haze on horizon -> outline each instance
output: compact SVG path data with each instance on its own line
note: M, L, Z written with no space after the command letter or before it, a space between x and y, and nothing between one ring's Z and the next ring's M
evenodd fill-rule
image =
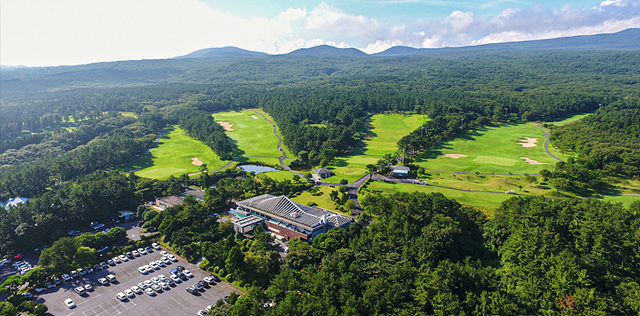
M244 2L211 0L3 0L0 4L0 65L48 66L81 64L104 61L169 58L205 48L231 46L274 54L287 53L297 49L325 44L340 47L355 47L367 53L374 53L399 45L421 48L451 47L616 32L626 29L640 27L640 0L564 0L560 1L504 0L458 1L426 0L335 0L298 2L287 0L276 3L254 0Z

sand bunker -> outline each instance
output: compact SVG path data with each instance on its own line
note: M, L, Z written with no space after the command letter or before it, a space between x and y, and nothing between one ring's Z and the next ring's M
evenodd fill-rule
M525 137L524 139L520 139L518 140L518 144L522 145L522 147L537 147L538 138Z
M201 161L196 157L192 158L191 158L193 166L194 165L199 166L203 165L203 162Z
M461 154L446 154L442 155L437 155L440 157L448 157L456 159L459 158L464 157L468 157L467 155Z
M525 160L526 163L534 165L539 165L546 164L548 163L542 163L535 160L530 159L526 157L520 157L520 158Z
M230 131L234 130L232 128L232 124L231 124L228 122L217 122L218 124L222 126L225 131Z
M255 115L251 115L251 116L253 119L257 119L259 118Z

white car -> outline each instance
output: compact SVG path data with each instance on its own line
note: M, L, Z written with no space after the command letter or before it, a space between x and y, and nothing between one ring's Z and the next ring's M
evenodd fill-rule
M121 301L125 301L127 298L125 294L121 292L120 292L116 294L116 297Z
M164 256L165 256L169 253L166 251L161 251L161 255Z
M167 265L171 264L171 260L168 257L164 256L161 259L161 261L166 265Z
M99 278L98 281L100 284L105 285L109 283L107 279L105 278Z
M142 266L138 268L138 271L142 274L147 274L149 272L146 268L145 266Z
M141 255L140 254L138 251L134 250L130 252L132 253L132 254L137 257Z
M192 278L195 276L188 270L184 270L183 273L183 275L184 273L187 277Z
M172 280L176 283L180 283L181 281L181 280L177 275L173 274L170 276L171 280Z
M161 260L157 260L156 263L157 265L161 267L165 267L165 263Z
M176 262L178 261L176 257L174 255L170 254L167 255L167 256L171 261Z
M93 289L93 287L89 284L85 284L84 287L86 291L92 291Z
M142 255L146 255L147 253L145 249L143 248L138 248L137 251Z
M73 300L69 298L64 300L65 305L70 309L75 308L76 306Z
M143 291L142 290L140 287L134 285L134 286L131 287L131 290L137 294L142 294Z
M74 289L74 290L78 295L82 295L85 294L86 291L84 287L83 286L79 286Z
M161 280L157 277L152 277L151 280L153 283L157 284L161 282Z
M157 285L159 285L165 290L169 289L169 284L168 284L165 282L161 282Z
M160 269L160 266L154 261L153 261L149 263L149 266L153 267L151 268L158 270L156 269Z
M158 279L163 280L163 281L168 279L167 278L164 274L160 274L162 275L158 275Z
M153 296L157 295L156 294L155 291L151 288L146 288L145 291L148 295Z
M131 298L135 296L134 292L130 289L125 289L124 292L127 297Z
M154 249L159 250L160 250L160 248L159 244L155 243L151 243L153 244L151 245Z
M114 257L113 259L112 257L113 262L117 263L121 263L122 262L119 257Z
M128 257L124 255L121 255L119 256L122 261L125 262L129 261Z
M64 280L64 281L68 281L72 279L71 278L69 274L63 274L62 277Z
M142 289L146 289L148 287L146 283L145 282L141 282L136 285Z
M150 286L154 285L154 281L153 283L151 280L147 280L143 282L145 283L147 287L152 287Z

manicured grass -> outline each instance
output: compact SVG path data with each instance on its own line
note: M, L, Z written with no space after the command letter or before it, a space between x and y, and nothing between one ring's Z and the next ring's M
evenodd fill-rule
M543 195L551 198L556 197L560 197L553 188L546 186L541 186L536 183L529 183L525 176L476 175L474 174L458 174L446 172L440 172L430 171L424 176L419 177L419 179L426 180L429 184L466 190L504 192L512 190L519 194L536 195ZM535 178L539 181L540 177Z
M241 110L243 111L220 112L212 114L216 122L227 122L231 124L232 131L226 131L227 135L235 141L239 149L243 152L243 156L253 156L276 157L281 156L281 152L277 149L278 143L278 139L273 133L273 126L252 110Z
M617 203L621 203L627 206L628 206L634 202L639 201L640 201L640 196L622 195L618 195L616 196L606 196L598 198L605 201Z
M582 114L578 114L570 116L562 120L558 121L555 122L556 125L563 125L568 123L572 123L580 120L585 117L590 115L594 113L584 113ZM549 124L553 125L555 123L553 122L547 122L547 124Z
M259 174L258 177L268 177L276 181L291 180L292 180L292 176L297 178L298 176L291 172L287 171L270 171L272 172L267 172Z
M531 174L536 173L545 168L553 168L553 160L544 149L545 140L544 136L545 132L531 123L523 124L493 126L474 131L465 136L448 141L436 147L419 158L416 164L424 168L444 170L472 172L497 173ZM526 137L537 138L537 147L522 147L517 141ZM539 165L528 164L521 157L529 158L545 164ZM454 158L438 156L446 154L463 154L469 157Z
M138 176L156 179L165 179L173 175L178 176L184 173L195 173L200 172L201 167L193 164L191 158L195 157L207 165L209 170L213 170L223 166L229 161L221 161L219 157L212 152L211 148L188 136L176 125L165 129L157 147L153 148L150 154L124 167L122 170L143 169L135 172Z
M275 120L269 114L265 112L260 108L256 109L249 109L249 110L258 112L259 113L263 115L270 121L276 124L276 130L278 134L281 138L283 137L277 125ZM289 150L285 145L283 141L282 145L282 149L286 153L287 157L293 158L295 159L296 158ZM264 118L258 115L259 118L264 119ZM280 156L280 154L277 155Z
M364 140L364 147L354 150L358 153L350 156L337 158L332 165L328 166L336 175L327 179L326 182L337 183L342 179L347 179L350 183L355 181L368 173L366 166L368 164L374 164L379 160L382 155L395 153L398 150L397 143L402 137L412 132L424 123L429 118L425 115L380 114L376 114L371 119L371 138Z
M292 198L292 200L298 203L305 205L309 205L315 203L318 207L327 209L332 210L336 210L336 203L331 200L329 195L331 191L338 191L338 186L333 187L329 186L321 186L317 188L318 192L314 195L309 191L304 191L299 195Z
M372 132L373 136L369 139L365 141L365 149L364 154L369 155L377 155L381 156L387 154L393 153L398 150L397 142L403 137L420 127L429 118L425 115L413 115L391 114L378 114L371 117Z
M475 206L485 211L486 214L493 214L493 210L497 209L501 204L504 201L514 196L513 195L493 193L474 193L451 190L421 185L396 183L392 182L371 181L363 192L364 195L369 194L371 192L380 191L387 194L392 194L398 192L418 192L429 193L436 192L441 193L447 197L455 199L462 204Z

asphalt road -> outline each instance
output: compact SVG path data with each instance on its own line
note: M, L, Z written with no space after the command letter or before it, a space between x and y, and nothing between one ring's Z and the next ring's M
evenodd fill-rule
M35 296L37 302L47 304L52 315L80 315L84 316L99 315L139 315L148 316L171 315L195 315L200 310L209 305L214 305L220 299L234 291L240 293L236 288L223 281L216 284L196 295L186 292L186 287L194 284L209 274L179 257L178 261L144 276L138 272L137 268L161 257L160 251L157 250L147 255L143 255L127 262L111 266L106 270L101 270L77 279L69 281ZM170 270L180 265L194 273L194 278L179 283L169 289L154 296L139 294L125 301L119 301L115 294L160 274L170 276ZM76 287L87 283L91 284L95 289L84 296L79 296L72 290ZM106 285L99 285L97 279L111 273L116 275L118 282ZM78 307L69 310L63 302L70 297Z

